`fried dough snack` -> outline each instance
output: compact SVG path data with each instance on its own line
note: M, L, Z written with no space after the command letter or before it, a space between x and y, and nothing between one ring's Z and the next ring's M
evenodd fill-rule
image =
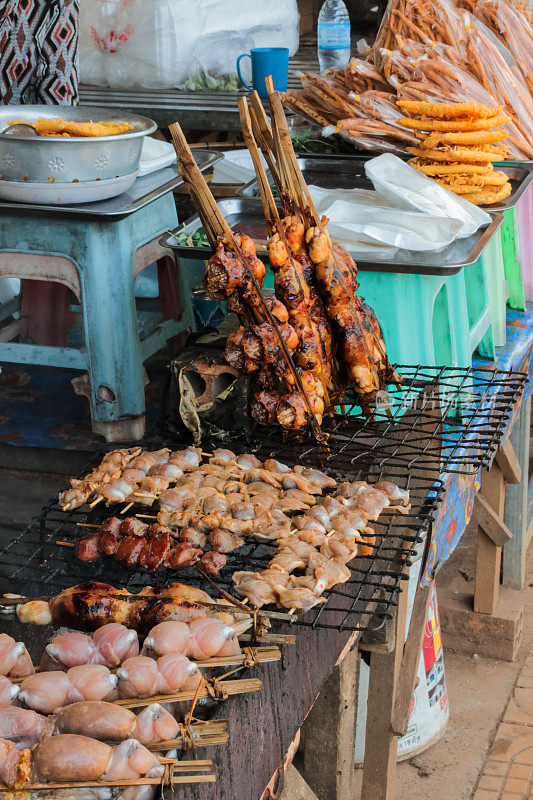
M17 120L9 123L10 126L23 122L30 125L42 136L56 136L89 137L111 136L133 130L133 125L128 123L112 122L77 122L64 120L60 118L56 119L48 119L42 118L35 122L29 122L27 123L23 120Z
M457 132L469 132L484 131L491 128L498 127L508 122L511 118L503 114L479 119L470 118L464 119L444 120L425 117L418 119L403 118L398 120L399 125L405 128L418 131Z
M455 194L459 195L476 204L493 204L507 197L511 191L511 185L503 171L494 172L491 161L498 161L502 157L503 149L491 143L504 140L508 134L502 130L482 131L482 125L490 126L492 120L507 119L504 115L499 114L497 109L492 109L481 106L474 113L472 104L460 103L456 111L448 104L442 104L446 120L433 119L429 121L444 122L452 129L448 132L442 132L435 130L428 134L416 134L421 141L419 147L408 147L408 151L419 157L408 162L415 168L427 175L434 177L436 183ZM429 117L424 117L420 120L409 120L411 127L420 124L427 126ZM421 103L417 105L409 104L409 108L413 111L418 108L428 111L428 103ZM463 126L465 122L470 125L476 125L476 130L464 131ZM431 109L433 116L437 117L439 104L435 103ZM477 167L486 161L486 177Z
M489 108L480 103L473 102L466 102L450 103L407 100L399 99L396 104L410 114L420 115L426 118L430 117L440 120L454 119L460 117L484 119L498 115L503 111L503 106L500 105Z
M490 173L493 169L492 163L480 164L463 164L457 163L449 164L422 160L414 158L407 161L409 165L414 167L424 174L431 176L441 176L462 174L471 175L484 175Z

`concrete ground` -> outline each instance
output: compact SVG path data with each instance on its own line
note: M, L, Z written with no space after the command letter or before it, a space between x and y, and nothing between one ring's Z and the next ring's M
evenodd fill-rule
M471 657L445 650L445 665L450 707L450 719L444 735L432 748L398 765L397 800L471 800L489 748L507 705L518 674L526 657L533 649L533 553L528 557L526 585L522 593L524 604L524 638L516 661L512 663L480 657ZM0 469L0 546L24 527L40 509L65 483L65 469L59 463L57 472L51 473ZM473 556L473 542L466 535L438 577L437 592L440 585L461 591L470 588L475 574L475 562ZM360 796L358 788L354 789L354 800Z

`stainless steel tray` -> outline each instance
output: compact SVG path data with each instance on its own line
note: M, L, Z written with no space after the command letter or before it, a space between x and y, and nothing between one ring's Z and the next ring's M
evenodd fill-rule
M65 205L61 206L8 202L0 202L0 211L25 215L43 213L48 214L59 214L64 217L107 218L121 219L142 208L178 186L184 183L176 165L171 166L137 179L131 188L126 192L114 198L97 202L69 206ZM207 150L193 150L194 157L201 171L205 171L223 158L223 154Z
M425 253L402 250L398 251L393 262L358 260L358 269L363 270L381 272L396 272L433 275L450 275L459 272L462 268L475 263L503 221L502 214L494 214L491 224L465 239L459 239L441 251L434 253ZM256 198L241 197L219 201L218 206L232 230L248 234L256 243L258 257L268 263L266 248L267 232L261 205ZM190 236L202 227L200 218L196 215L159 240L162 245L171 248L178 257L199 260L207 260L213 254L211 249L178 244L177 234L184 233Z
M325 189L349 189L356 188L373 190L373 183L365 176L364 165L370 159L351 156L326 156L311 155L298 157L299 166L308 185L315 185ZM506 172L511 183L512 189L511 194L501 203L484 207L487 211L498 213L514 208L533 180L533 171L523 166L516 166L516 162L505 162L501 169ZM250 198L259 198L257 179L255 178L237 190L237 195Z

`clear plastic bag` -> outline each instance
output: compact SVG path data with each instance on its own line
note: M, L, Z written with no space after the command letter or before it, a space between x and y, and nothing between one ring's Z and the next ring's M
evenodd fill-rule
M348 247L351 252L362 245L396 250L400 249L424 252L440 251L455 240L462 228L461 221L445 214L423 213L409 209L405 211L399 202L368 192L363 197L360 190L328 190L310 186L310 190L319 212L334 221L329 223L328 227L333 238ZM383 156L380 158L393 158L403 164L401 160L391 156ZM375 255L379 257L379 250L374 249ZM381 255L387 255L384 250Z
M533 30L525 16L501 0L481 0L476 5L475 10L476 16L489 27L511 53L526 83L531 94L533 94Z
M244 4L238 0L150 0L82 0L80 12L80 65L82 81L89 84L128 88L168 88L180 86L197 79L198 88L225 88L236 72L236 57L252 47L269 46L285 46L294 54L298 48L298 16L297 0L271 0L268 4L252 3Z
M437 184L430 178L424 175L400 159L388 154L384 154L367 162L365 166L365 172L377 191L391 203L402 209L421 212L430 216L445 217L460 221L460 228L456 235L459 238L466 238L476 232L481 226L489 224L493 220L488 213Z
M449 0L389 0L389 4L381 24L375 43L375 54L382 48L389 50L395 49L397 35L425 43L435 41L456 47L462 42L463 32L459 14L453 2ZM379 56L374 62L379 66Z

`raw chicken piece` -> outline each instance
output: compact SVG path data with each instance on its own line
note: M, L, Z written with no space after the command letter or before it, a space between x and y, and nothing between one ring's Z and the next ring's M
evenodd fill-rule
M47 601L34 601L36 600L23 604L17 605L16 608L17 617L22 623L40 625L47 625L52 623L52 617L50 605Z
M315 547L320 547L326 539L327 534L323 526L319 523L313 520L305 520L305 518L299 518L304 521L299 523L301 526L297 535L300 540ZM298 527L297 520L295 520L295 526Z
M161 657L157 660L157 665L165 685L164 692L173 693L182 690L187 691L196 690L202 677L197 665L181 654L172 653Z
M0 633L0 675L6 676L11 674L14 677L18 677L33 674L35 670L31 661L27 653L26 648L23 642L16 642L12 637L4 633Z
M9 705L15 701L18 696L20 690L18 685L14 684L5 676L0 676L0 706Z
M187 654L190 658L201 661L216 656L226 643L234 638L235 631L233 628L226 625L219 620L210 617L191 622L188 627L190 636Z
M234 635L232 639L228 640L217 654L218 657L228 657L242 654L242 650L237 635Z
M119 623L110 623L98 629L93 635L93 639L94 643L104 660L103 662L105 666L110 667L118 666L122 661L139 654L139 645L137 632Z
M289 573L296 569L305 567L306 563L302 559L295 551L290 548L284 548L274 557L270 563L270 568L276 566Z
M245 544L245 540L236 534L220 529L214 529L209 536L209 543L212 549L220 553L229 553L241 547Z
M19 701L29 708L44 714L50 714L57 708L72 703L81 701L85 698L64 672L43 672L29 677L20 686Z
M158 668L157 662L155 660L145 656L137 656L126 660L117 671L119 695L122 698L149 697L163 692L165 687L164 682Z
M261 578L261 574L257 572L241 571L233 573L233 580L237 593L248 598L253 606L259 607L276 602L276 595L269 583Z
M210 459L210 463L225 466L235 461L237 455L230 450L219 448L214 450L213 456Z
M311 468L307 468L297 464L294 468L294 472L303 476L309 483L321 488L321 489L330 488L335 488L337 485L337 481L318 470Z
M314 574L310 574L302 576L290 576L290 588L307 588L315 595L319 595L325 590L324 580L318 580Z
M28 710L14 706L0 706L0 738L9 740L17 744L19 749L30 748L47 736L52 734L52 723L48 718L39 714L32 710Z
M204 549L207 543L207 536L196 528L188 526L181 529L179 533L180 542L189 543L193 548Z
M55 715L53 722L55 734L74 734L85 735L101 741L121 741L134 736L137 718L131 711L113 703L98 701L85 701L66 706Z
M385 492L371 486L364 481L357 481L352 483L341 483L337 490L336 496L343 497L352 501L352 505L358 506L366 515L371 520L377 520L384 508L389 506L390 502Z
M89 664L101 664L105 663L91 636L77 631L70 631L56 635L45 648L45 653L41 662L41 670L57 669L61 670L80 665Z
M164 767L153 753L147 750L144 746L134 739L129 739L114 748L105 772L102 776L102 780L113 781L132 779L142 776L153 778L160 777L164 774Z
M315 547L302 539L299 533L283 539L283 548L288 548L294 551L307 566L309 562L310 557L317 552Z
M242 454L236 458L236 463L245 469L259 468L261 466L261 462L252 454Z
M187 657L180 654L171 653L155 660L145 656L139 656L126 660L117 672L119 683L119 693L121 698L148 697L159 694L176 692L183 688L187 690L193 686L197 687L200 676L198 669Z
M16 780L17 774L17 767L19 760L19 751L15 743L0 738L0 784L8 786L13 786Z
M49 783L79 781L96 781L100 779L106 770L112 751L111 747L96 740L84 736L68 734L51 737L45 740L32 751L32 779L36 782Z
M354 535L347 535L340 533L333 533L324 541L320 548L320 553L326 557L340 564L346 564L352 560L357 554L359 549L358 538Z
M380 481L374 484L374 488L385 493L390 501L401 502L402 505L406 507L409 505L410 499L409 491L400 489L398 486L393 483L386 481Z
M286 512L291 511L289 512L305 511L316 503L314 496L298 489L292 488L283 492L278 506L281 511Z
M316 550L309 560L309 571L313 570L318 581L324 585L324 589L328 589L339 583L344 583L348 581L351 575L350 570L345 566L330 560Z
M135 732L132 736L145 745L177 738L179 731L179 725L172 714L164 708L158 703L154 703L144 708L136 718Z
M275 565L267 569L261 571L260 575L261 579L266 581L269 584L276 594L278 594L288 588L290 580L290 575L279 567Z
M118 683L117 676L111 673L108 668L102 665L81 665L70 668L66 674L70 680L82 696L82 700L95 701L111 699Z
M279 600L279 605L285 608L301 610L302 612L306 612L318 604L326 603L326 600L316 595L308 588L303 587L301 588L291 588L281 594Z
M185 622L168 620L160 623L151 629L144 641L142 651L142 655L153 653L159 656L172 652L187 654L189 639L189 627Z

